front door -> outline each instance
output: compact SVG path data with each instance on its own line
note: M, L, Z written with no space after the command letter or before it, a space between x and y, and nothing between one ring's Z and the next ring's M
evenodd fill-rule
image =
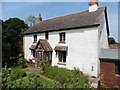
M42 51L38 51L38 52L37 56L38 54L37 58L40 65L41 64L43 59L43 52Z

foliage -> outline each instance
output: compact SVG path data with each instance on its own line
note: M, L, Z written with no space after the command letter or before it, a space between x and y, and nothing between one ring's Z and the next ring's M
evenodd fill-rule
M116 42L114 38L113 37L109 37L108 40L109 44L115 44Z
M26 68L27 66L26 59L25 61L23 53L20 53L17 58L18 62L18 65L22 66L22 68Z
M12 68L7 69L3 69L2 72L2 76L3 82L2 80L3 86L3 88L6 88L9 84L7 83L10 83L15 80L22 78L26 76L26 70L22 69L18 67L13 67L15 68L10 69Z
M12 89L29 89L27 90L32 89L36 89L34 90L41 88L55 88L59 86L59 83L46 77L41 76L36 74L37 73L30 73L30 72L26 74L26 73L23 72L26 71L20 68L16 67L17 68L12 68L10 72L7 68L7 70L4 69L2 75L3 73L2 77L3 75L2 79L3 77L3 89L9 89L7 88Z
M2 45L2 60L3 58L2 63L3 67L6 63L8 67L15 65L17 65L18 62L17 57L22 51L23 53L23 46L22 48L23 44L22 46L23 42L23 38L22 33L26 30L28 29L28 25L27 24L26 25L24 21L19 19L20 18L11 18L7 20L2 23L2 42L3 40Z
M48 61L42 61L41 65L40 63L40 67L44 73L45 71L46 73L48 66L49 68L49 64Z
M80 71L77 69L73 70L69 70L64 68L58 68L56 65L55 67L51 67L47 68L47 72L44 73L44 75L61 83L62 87L67 88L74 88L72 87L77 88L85 88L89 87L87 76L83 75L80 75Z
M24 21L31 27L37 23L37 18L34 16L30 16Z

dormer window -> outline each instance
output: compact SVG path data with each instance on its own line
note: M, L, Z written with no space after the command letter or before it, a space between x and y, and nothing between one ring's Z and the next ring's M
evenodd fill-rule
M61 32L63 33L59 33L59 35L60 41L58 42L63 43L65 43L65 32Z
M37 35L34 35L34 43L38 42L37 41Z

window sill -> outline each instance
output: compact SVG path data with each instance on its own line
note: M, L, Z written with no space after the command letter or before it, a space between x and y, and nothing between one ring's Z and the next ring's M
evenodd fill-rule
M117 74L115 75L120 77L120 74Z
M32 43L37 43L37 41L36 41Z
M62 62L58 62L57 64L61 65L65 65L66 67L66 63Z
M60 41L57 43L67 43L64 41Z

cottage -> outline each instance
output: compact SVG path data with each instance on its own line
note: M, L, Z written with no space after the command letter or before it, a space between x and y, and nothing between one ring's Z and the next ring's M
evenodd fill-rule
M50 62L51 65L54 66L62 67L70 69L79 68L82 72L91 76L93 76L98 77L98 76L100 72L100 61L99 57L100 55L101 49L108 49L108 42L109 30L107 16L107 9L105 6L101 7L98 7L98 0L90 0L89 9L89 10L69 15L59 17L51 19L46 20L42 20L41 14L40 16L38 17L39 23L35 25L28 30L24 32L23 42L24 44L24 58L38 61L39 63L45 60Z

